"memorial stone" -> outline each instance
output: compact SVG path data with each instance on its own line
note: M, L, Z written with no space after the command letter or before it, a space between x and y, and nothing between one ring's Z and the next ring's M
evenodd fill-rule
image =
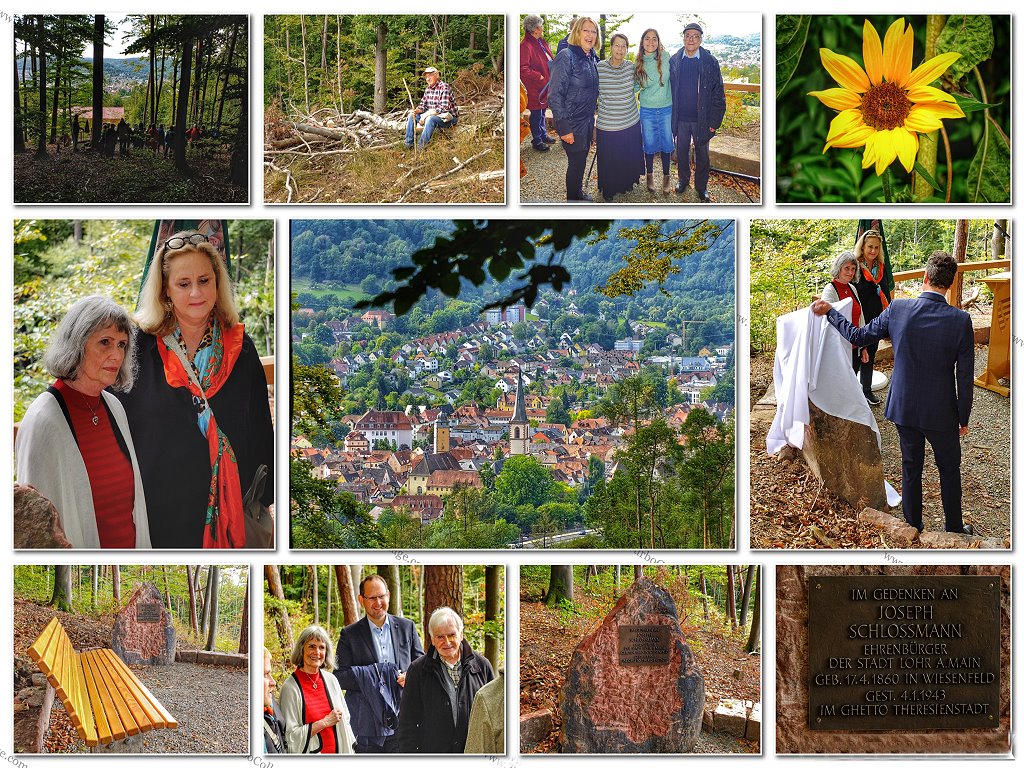
M670 595L648 578L640 578L622 596L600 626L581 641L573 653L561 701L563 725L561 746L564 753L678 753L691 751L700 733L705 704L704 681L680 625L675 605Z
M144 583L135 590L125 607L116 614L113 628L112 647L115 653L127 664L154 665L169 665L175 662L176 634L171 617L164 607L159 590L152 583Z

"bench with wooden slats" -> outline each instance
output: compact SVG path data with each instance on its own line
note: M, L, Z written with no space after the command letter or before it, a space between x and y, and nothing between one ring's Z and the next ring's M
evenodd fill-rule
M115 653L107 648L78 652L74 651L70 638L55 616L28 650L29 655L37 664L62 702L79 735L89 747L105 744L154 729L177 727L177 722Z

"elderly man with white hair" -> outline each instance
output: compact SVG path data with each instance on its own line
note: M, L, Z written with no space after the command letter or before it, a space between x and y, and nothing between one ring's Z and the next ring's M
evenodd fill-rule
M400 752L439 753L461 753L465 751L470 713L475 696L482 686L494 679L494 671L487 659L475 653L463 636L464 625L461 617L452 608L440 607L431 614L428 626L431 646L427 653L412 663L407 674L398 727Z
M459 112L452 87L443 81L438 70L431 65L424 70L424 77L427 84L420 102L409 116L405 139L405 146L410 149L413 145L418 125L421 130L419 145L421 149L426 147L436 129L449 127L457 123Z

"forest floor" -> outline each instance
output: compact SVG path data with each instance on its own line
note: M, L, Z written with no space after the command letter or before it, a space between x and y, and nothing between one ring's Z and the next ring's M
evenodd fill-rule
M249 678L248 669L183 663L167 666L131 666L132 670L178 722L178 728L150 731L144 735L144 753L239 754L249 752ZM40 671L27 655L28 649L55 614L77 650L111 646L112 617L99 618L60 611L15 596L13 619L14 641L14 691L31 685L31 675ZM89 751L57 698L51 713L46 745L47 753L72 753ZM179 638L177 645L180 650L193 647Z
M857 521L858 510L822 487L802 461L785 463L766 453L765 444L773 410L750 420L750 544L753 549L796 548L828 548L811 531L815 527L839 548L889 548L877 529ZM978 535L1009 540L1010 532L1010 399L975 386L970 432L962 442L963 519L975 527ZM876 393L882 404L871 409L881 431L884 476L899 493L901 489L901 455L895 425L883 417L888 389ZM926 450L923 487L925 531L943 531L944 525L938 476L930 446ZM751 356L750 405L751 409L772 385L773 358L763 355ZM988 346L976 345L975 371L985 371ZM891 378L892 362L875 366ZM888 512L902 519L899 506Z
M531 139L528 134L519 146L520 155L527 169L527 175L520 178L520 200L524 203L566 202L565 181L567 159L559 141L551 145L548 152L539 152L532 147ZM708 185L708 192L713 202L721 204L746 204L762 202L759 184L739 180L728 175L712 171ZM660 191L653 194L649 192L643 178L629 191L614 196L610 203L658 204L699 204L692 182L693 167L691 163L691 187L681 196L673 192L664 196ZM590 173L589 185L585 176L584 190L598 203L606 203L598 189L597 166L594 160L596 149L591 147L587 161L587 168ZM755 140L760 140L761 124L759 120L753 123L722 130L721 134ZM659 191L662 179L660 160L656 158L654 175ZM672 175L673 186L678 180L678 166L673 152Z
M577 613L548 609L542 601L539 590L523 582L520 597L520 716L548 708L553 714L553 728L551 733L532 753L558 752L561 724L560 693L566 679L572 654L578 644L614 606L615 601L606 590L577 581L574 591ZM714 708L722 699L761 700L761 663L759 654L748 654L743 649L745 637L714 626L695 626L687 617L700 615L702 609L695 599L670 588L677 605L683 629L704 679L708 706ZM702 731L692 752L710 754L743 753L758 754L759 744L720 733Z
M14 154L14 199L17 204L84 203L248 203L248 188L234 185L228 181L230 170L226 159L221 156L216 159L204 151L190 150L186 156L194 174L192 178L185 178L176 169L172 160L144 149L132 149L126 157L117 154L112 158L105 158L92 151L73 151L50 144L48 157L37 159L33 151Z

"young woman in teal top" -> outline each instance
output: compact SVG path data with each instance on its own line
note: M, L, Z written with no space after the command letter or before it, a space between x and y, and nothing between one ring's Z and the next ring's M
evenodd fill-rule
M672 101L669 74L669 55L662 45L657 31L653 28L644 31L636 58L635 71L636 87L639 93L639 106L646 166L647 189L652 193L656 192L653 171L654 156L660 153L663 175L662 193L668 196L673 190L670 165L673 146L671 119L672 111Z

